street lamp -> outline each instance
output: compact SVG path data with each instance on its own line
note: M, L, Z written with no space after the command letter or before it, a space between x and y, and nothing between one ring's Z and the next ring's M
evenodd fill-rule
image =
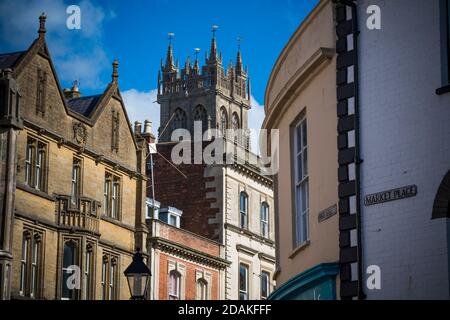
M139 248L138 248L135 254L134 254L132 263L130 264L124 272L125 277L126 276L130 291L131 296L131 300L145 300L145 296L147 289L148 282L151 275L151 272L147 266L143 261L143 258Z

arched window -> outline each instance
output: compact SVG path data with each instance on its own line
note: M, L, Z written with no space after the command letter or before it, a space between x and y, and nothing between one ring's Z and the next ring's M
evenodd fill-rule
M261 227L261 235L266 238L270 237L269 236L269 205L265 202L264 201L261 205L261 215L260 219Z
M172 127L171 125L172 131L178 129L185 129L187 128L186 119L186 113L181 109L179 108L175 110L172 120Z
M168 282L169 288L169 300L180 300L181 282L181 275L178 271L174 270L172 270L169 275L169 284Z
M238 114L235 111L232 116L232 129L235 130L239 129L240 127L240 122Z
M240 195L240 227L243 229L247 229L248 227L248 197L246 193L245 192L241 192Z
M204 279L202 278L197 280L197 284L196 293L197 300L208 300L208 282Z
M68 241L64 244L63 255L63 262L62 271L63 275L62 280L62 288L61 299L66 300L73 300L77 299L77 294L76 289L69 288L68 281L69 277L73 274L74 271L73 266L77 265L77 244L73 241Z
M202 133L204 133L208 128L208 118L206 108L201 105L199 105L195 108L194 113L194 121L201 121L202 123Z
M442 181L439 187L434 201L432 215L432 219L443 218L450 218L450 170L445 176Z
M220 119L220 129L221 131L223 136L225 136L226 130L228 127L228 117L226 109L223 107L221 108Z

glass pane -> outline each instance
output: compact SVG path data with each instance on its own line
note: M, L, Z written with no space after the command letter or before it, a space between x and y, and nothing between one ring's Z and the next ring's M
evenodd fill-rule
M261 276L261 296L262 298L266 298L268 295L268 283L269 277L267 273L263 272Z
M301 154L296 157L297 165L297 182L300 182L302 180L303 176L303 166L302 168L303 163L302 159L302 155Z
M301 187L301 210L302 212L306 211L307 205L307 195L306 184L304 183L302 183L300 189Z
M307 128L306 121L303 121L302 126L302 145L303 147L307 146Z
M63 268L67 268L72 265L74 265L74 264L75 256L74 258L75 253L75 249L73 244L71 243L66 243L64 247L63 266Z
M308 164L307 166L308 155L307 153L308 149L304 149L303 152L303 174L302 178L303 178L308 175Z
M296 144L296 153L300 152L302 148L301 142L302 140L301 124L296 127L296 136L295 140Z
M247 289L247 270L246 266L245 266L241 264L240 267L239 283L239 287L241 291L246 291Z
M307 213L305 212L302 216L302 236L301 238L302 242L303 242L307 240L307 227L308 223L307 218Z

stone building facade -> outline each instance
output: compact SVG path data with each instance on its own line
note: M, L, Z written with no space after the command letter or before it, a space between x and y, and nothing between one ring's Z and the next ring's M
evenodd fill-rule
M263 175L257 167L249 163L248 158L253 156L249 150L248 113L250 106L250 82L246 68L244 70L240 49L234 67L232 61L225 72L222 63L222 57L218 51L215 35L211 43L210 53L206 55L205 65L201 67L198 57L192 65L189 58L181 72L174 62L172 45L169 45L166 60L158 77L158 101L161 106L161 119L159 131L158 150L159 154L155 156L155 190L156 198L163 205L172 205L182 210L181 227L192 232L221 243L224 247L224 259L230 262L225 271L223 299L266 299L273 287L275 242L272 179ZM228 163L207 164L202 161L194 163L194 154L187 161L175 166L168 162L179 137L172 135L176 129L186 129L190 136L183 141L194 149L197 141L193 141L196 123L201 135L208 129L218 129L218 134L213 138L206 134L204 141L200 141L200 150L205 150L213 139L223 139L229 145L242 151L242 159ZM232 134L238 129L242 129L239 134ZM229 133L227 129L236 130Z
M67 299L128 299L130 294L123 271L131 263L133 254L138 247L146 252L147 227L145 223L146 203L146 179L145 172L146 144L143 138L134 136L118 87L118 62L113 63L112 79L103 93L94 96L82 97L77 86L62 91L45 39L45 16L40 16L39 36L26 51L0 55L1 83L1 157L2 196L0 253L2 298Z

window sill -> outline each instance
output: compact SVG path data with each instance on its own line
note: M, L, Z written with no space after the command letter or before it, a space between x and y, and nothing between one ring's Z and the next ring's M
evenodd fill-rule
M436 92L437 95L442 95L446 93L450 93L450 84L446 85L442 87L437 89Z
M40 191L30 187L27 185L17 182L16 187L19 189L32 194L43 198L51 201L55 201L55 198L46 193L47 192Z
M307 248L310 244L310 240L308 240L306 241L297 247L292 251L288 257L290 259L292 259L301 252Z

